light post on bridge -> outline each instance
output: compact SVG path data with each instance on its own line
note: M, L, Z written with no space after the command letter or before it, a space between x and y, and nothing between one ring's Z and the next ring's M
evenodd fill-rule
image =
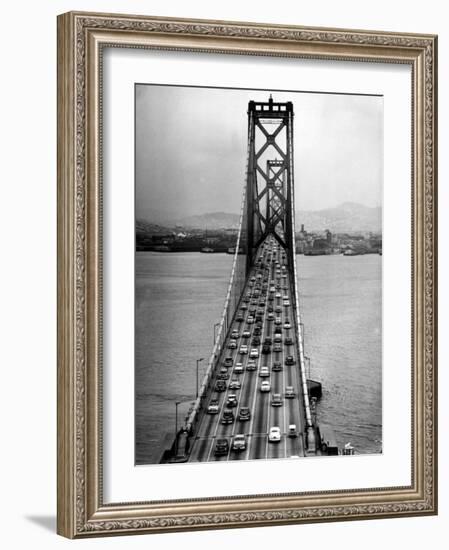
M220 326L220 322L214 324L214 334L213 345L215 345L216 341L216 330L217 326Z
M205 358L201 358L196 360L196 397L198 400L199 392L199 363Z

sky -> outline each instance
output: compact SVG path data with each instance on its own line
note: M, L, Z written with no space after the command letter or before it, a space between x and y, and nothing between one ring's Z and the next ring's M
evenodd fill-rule
M188 216L214 212L239 213L245 176L247 153L247 109L249 100L267 101L270 93L277 102L292 101L294 110L294 161L296 210L317 210L334 207L345 202L357 202L371 207L380 206L382 201L383 155L383 98L378 96L366 96L301 92L240 90L139 84L135 87L136 127L135 139L136 155L136 217L150 220L155 211L176 216Z

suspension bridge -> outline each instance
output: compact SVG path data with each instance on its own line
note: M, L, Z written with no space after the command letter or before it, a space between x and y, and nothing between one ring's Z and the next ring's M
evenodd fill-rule
M248 105L248 131L246 177L243 193L238 235L233 264L222 316L215 342L197 397L183 423L179 426L172 447L164 454L164 462L235 460L310 456L320 452L305 365L303 329L299 308L296 258L295 251L293 102L275 102L271 96L267 102L250 101Z

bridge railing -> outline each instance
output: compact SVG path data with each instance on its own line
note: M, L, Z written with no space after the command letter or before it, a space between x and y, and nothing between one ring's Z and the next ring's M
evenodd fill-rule
M290 159L292 160L291 171L291 192L292 196L291 205L291 214L292 218L291 231L291 249L289 257L289 261L291 262L292 288L294 315L294 322L297 336L296 340L297 344L297 348L298 366L303 397L305 418L306 422L307 442L308 449L313 452L315 449L315 440L307 380L305 362L303 324L301 320L298 286L298 274L296 258L295 225L295 208L293 166L293 137L291 134L290 145Z

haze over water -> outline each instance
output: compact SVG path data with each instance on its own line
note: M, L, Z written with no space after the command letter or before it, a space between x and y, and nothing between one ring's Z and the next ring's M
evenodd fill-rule
M205 358L200 364L200 381L212 349L215 323L220 321L233 257L225 254L137 252L136 257L136 460L137 464L153 463L158 460L164 436L175 431L175 401L182 401L178 415L180 423L196 395L196 359ZM300 305L305 331L305 350L311 361L311 377L323 384L323 396L317 408L318 421L333 426L340 447L350 441L358 453L381 452L382 423L381 320L381 273L382 257L377 255L347 257L336 255L313 257L298 255Z

